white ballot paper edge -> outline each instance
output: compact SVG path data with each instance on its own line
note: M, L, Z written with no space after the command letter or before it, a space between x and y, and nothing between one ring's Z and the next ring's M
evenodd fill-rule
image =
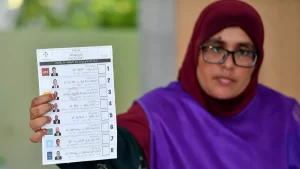
M44 115L51 117L51 122L42 127L42 129L47 129L47 133L42 139L42 165L69 163L100 160L113 159L117 158L117 133L116 116L115 97L113 59L113 53L112 46L92 46L88 47L79 47L36 49L39 86L39 95L54 93L57 94L55 100L50 102L53 106L53 110Z

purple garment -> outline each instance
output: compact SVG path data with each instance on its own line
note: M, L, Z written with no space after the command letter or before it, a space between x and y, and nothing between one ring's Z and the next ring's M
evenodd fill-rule
M149 121L151 137L150 146L150 159L149 163L151 169L300 169L300 131L298 122L300 118L299 104L293 99L285 96L261 84L258 88L257 95L247 107L236 116L228 118L218 118L211 115L205 110L187 93L182 90L179 82L174 82L164 88L159 88L146 94L138 100L145 112Z

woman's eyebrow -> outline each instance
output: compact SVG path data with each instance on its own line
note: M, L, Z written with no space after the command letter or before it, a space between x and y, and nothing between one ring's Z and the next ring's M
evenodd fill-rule
M240 42L242 43L238 43L239 48L240 47L243 47L249 49L253 49L254 51L255 47L253 44L254 43L248 42Z
M223 46L226 45L226 42L221 39L222 38L218 38L212 37L214 38L211 38L204 43L205 44L210 44ZM246 42L241 42L237 43L236 47L237 46L238 48L242 48L240 47L246 48L250 50L251 48L251 50L255 50L255 47L253 43L252 42L244 41Z
M224 41L219 38L212 38L205 42L207 45L207 43L210 44L214 44L223 45L226 43Z

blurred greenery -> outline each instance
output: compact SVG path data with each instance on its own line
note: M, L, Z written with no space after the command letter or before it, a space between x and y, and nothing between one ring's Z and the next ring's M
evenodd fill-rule
M137 24L137 0L25 0L22 6L19 17L17 20L17 28L35 27L53 29L61 28L84 29L107 28L136 28Z

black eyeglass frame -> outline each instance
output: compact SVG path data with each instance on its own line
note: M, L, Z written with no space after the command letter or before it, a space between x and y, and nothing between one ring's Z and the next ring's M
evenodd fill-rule
M237 64L235 59L235 55L237 52L241 52L241 50L235 51L230 51L226 49L222 48L218 48L221 50L225 51L225 54L222 59L218 62L212 62L207 60L204 55L204 50L208 48L212 48L211 49L216 47L217 46L205 45L200 45L200 49L202 50L203 54L202 56L205 62L213 64L223 64L227 59L230 53L232 55L232 59L234 64L237 66L246 68L250 68L254 67L257 61L259 56L258 53L259 52L247 50L242 50L253 54L254 58L254 60L252 64L253 65L247 66L239 65Z

